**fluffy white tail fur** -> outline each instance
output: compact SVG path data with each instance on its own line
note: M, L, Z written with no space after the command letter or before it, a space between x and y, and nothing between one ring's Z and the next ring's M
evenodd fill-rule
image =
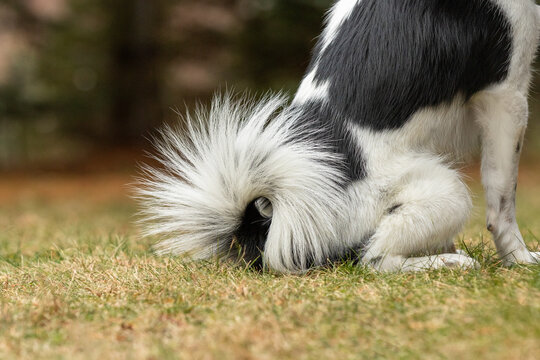
M247 207L258 198L267 198L272 206L272 218L261 255L266 266L278 272L297 272L326 261L341 244L338 220L343 209L342 172L339 167L341 159L319 140L322 131L298 125L296 111L285 108L286 100L281 96L268 96L259 102L247 100L232 101L228 95L215 98L209 111L198 109L194 116L186 116L186 129L166 127L162 132L162 139L157 142L158 156L163 168L144 168L145 176L138 189L138 197L142 204L146 235L158 236L164 239L155 247L159 254L187 254L197 259L219 256L238 256L233 247L237 231L242 225Z

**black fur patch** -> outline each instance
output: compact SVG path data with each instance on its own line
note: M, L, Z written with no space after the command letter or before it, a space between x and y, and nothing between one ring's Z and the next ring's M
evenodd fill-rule
M400 128L417 111L425 107L438 105L452 100L459 92L468 97L490 85L504 80L507 76L512 47L511 26L503 13L492 1L480 0L362 0L340 28L336 37L321 55L322 43L317 44L309 72L318 64L315 80L319 82L329 81L329 104L332 110L362 126L378 130Z
M299 125L308 127L318 131L320 139L313 138L312 141L318 142L329 145L336 153L343 155L344 161L344 167L342 170L347 177L346 187L351 182L365 178L366 174L364 160L361 149L347 128L345 123L340 115L332 111L331 107L319 102L309 102L301 105L293 106L293 110L300 110L300 115L297 119Z
M237 229L230 251L232 257L240 258L249 263L254 267L259 269L263 267L262 255L266 242L268 233L271 223L271 219L266 218L260 214L255 205L255 199L246 208L241 226Z
M387 214L392 214L396 212L397 210L403 206L403 204L397 204L393 206L387 210Z

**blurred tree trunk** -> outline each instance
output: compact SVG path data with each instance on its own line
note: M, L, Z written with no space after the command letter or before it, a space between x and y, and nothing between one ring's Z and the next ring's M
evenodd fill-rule
M151 129L161 123L162 116L160 102L160 48L157 34L162 11L163 2L159 0L116 0L111 2L112 10L112 51L113 59L111 69L112 84L111 95L111 117L110 140L125 145L142 141Z

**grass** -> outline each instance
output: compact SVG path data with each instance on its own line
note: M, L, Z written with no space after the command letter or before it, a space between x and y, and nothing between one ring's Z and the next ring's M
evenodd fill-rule
M482 203L478 198L474 217L462 236L462 242L483 265L480 270L462 271L444 270L413 274L378 274L348 263L330 268L315 270L304 276L280 276L248 270L217 262L193 263L177 258L153 256L149 250L150 240L141 240L132 224L134 205L124 198L121 187L105 196L68 186L69 192L33 193L4 199L0 211L0 358L59 359L162 359L174 358L219 359L334 359L383 358L540 359L540 266L519 266L509 269L500 267L483 224ZM528 243L538 249L540 232L540 188L538 176L525 173L519 195L519 221Z

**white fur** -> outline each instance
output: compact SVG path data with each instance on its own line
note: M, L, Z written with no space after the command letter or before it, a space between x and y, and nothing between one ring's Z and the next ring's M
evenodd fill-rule
M384 270L400 270L390 267L396 264L392 259L405 258L422 254L438 254L452 248L453 238L461 229L468 219L471 207L471 201L466 187L462 182L457 172L451 169L433 155L410 152L387 157L383 163L372 162L369 167L374 175L353 185L350 192L351 198L355 200L357 218L350 222L356 225L354 233L370 233L375 229L362 262ZM394 213L387 213L394 206L400 206ZM385 258L384 262L378 265L380 258Z
M503 10L510 21L513 31L513 54L510 66L510 73L506 83L518 89L522 94L527 95L531 77L531 70L530 65L533 60L535 55L540 34L540 20L538 7L533 0L489 0L496 3Z
M166 169L145 169L149 180L143 180L139 190L139 197L144 205L143 215L147 224L146 235L156 235L167 238L157 246L159 253L188 254L198 259L224 255L219 242L231 241L227 237L239 226L245 209L250 202L260 197L268 199L272 205L272 224L264 250L263 259L270 268L283 272L305 269L307 254L311 254L316 263L324 262L332 250L339 246L336 227L343 200L338 184L341 174L327 163L338 163L338 158L310 140L315 135L303 129L293 128L291 119L296 114L281 110L285 102L282 96L265 98L260 103L232 102L228 97L215 99L209 113L199 111L195 117L188 116L186 120L187 130L185 135L178 129L165 128L162 141L158 143L159 159ZM297 254L301 263L294 263L293 254Z
M479 263L465 254L451 253L447 254L417 257L389 256L385 257L375 264L373 265L378 271L392 272L399 271L406 272L421 271L444 268L456 268L460 269L477 268L479 267Z
M328 97L329 82L327 81L321 84L317 82L314 78L317 71L317 67L315 67L303 80L298 90L293 103L299 105L307 102L311 100L313 101L320 100L325 101Z

